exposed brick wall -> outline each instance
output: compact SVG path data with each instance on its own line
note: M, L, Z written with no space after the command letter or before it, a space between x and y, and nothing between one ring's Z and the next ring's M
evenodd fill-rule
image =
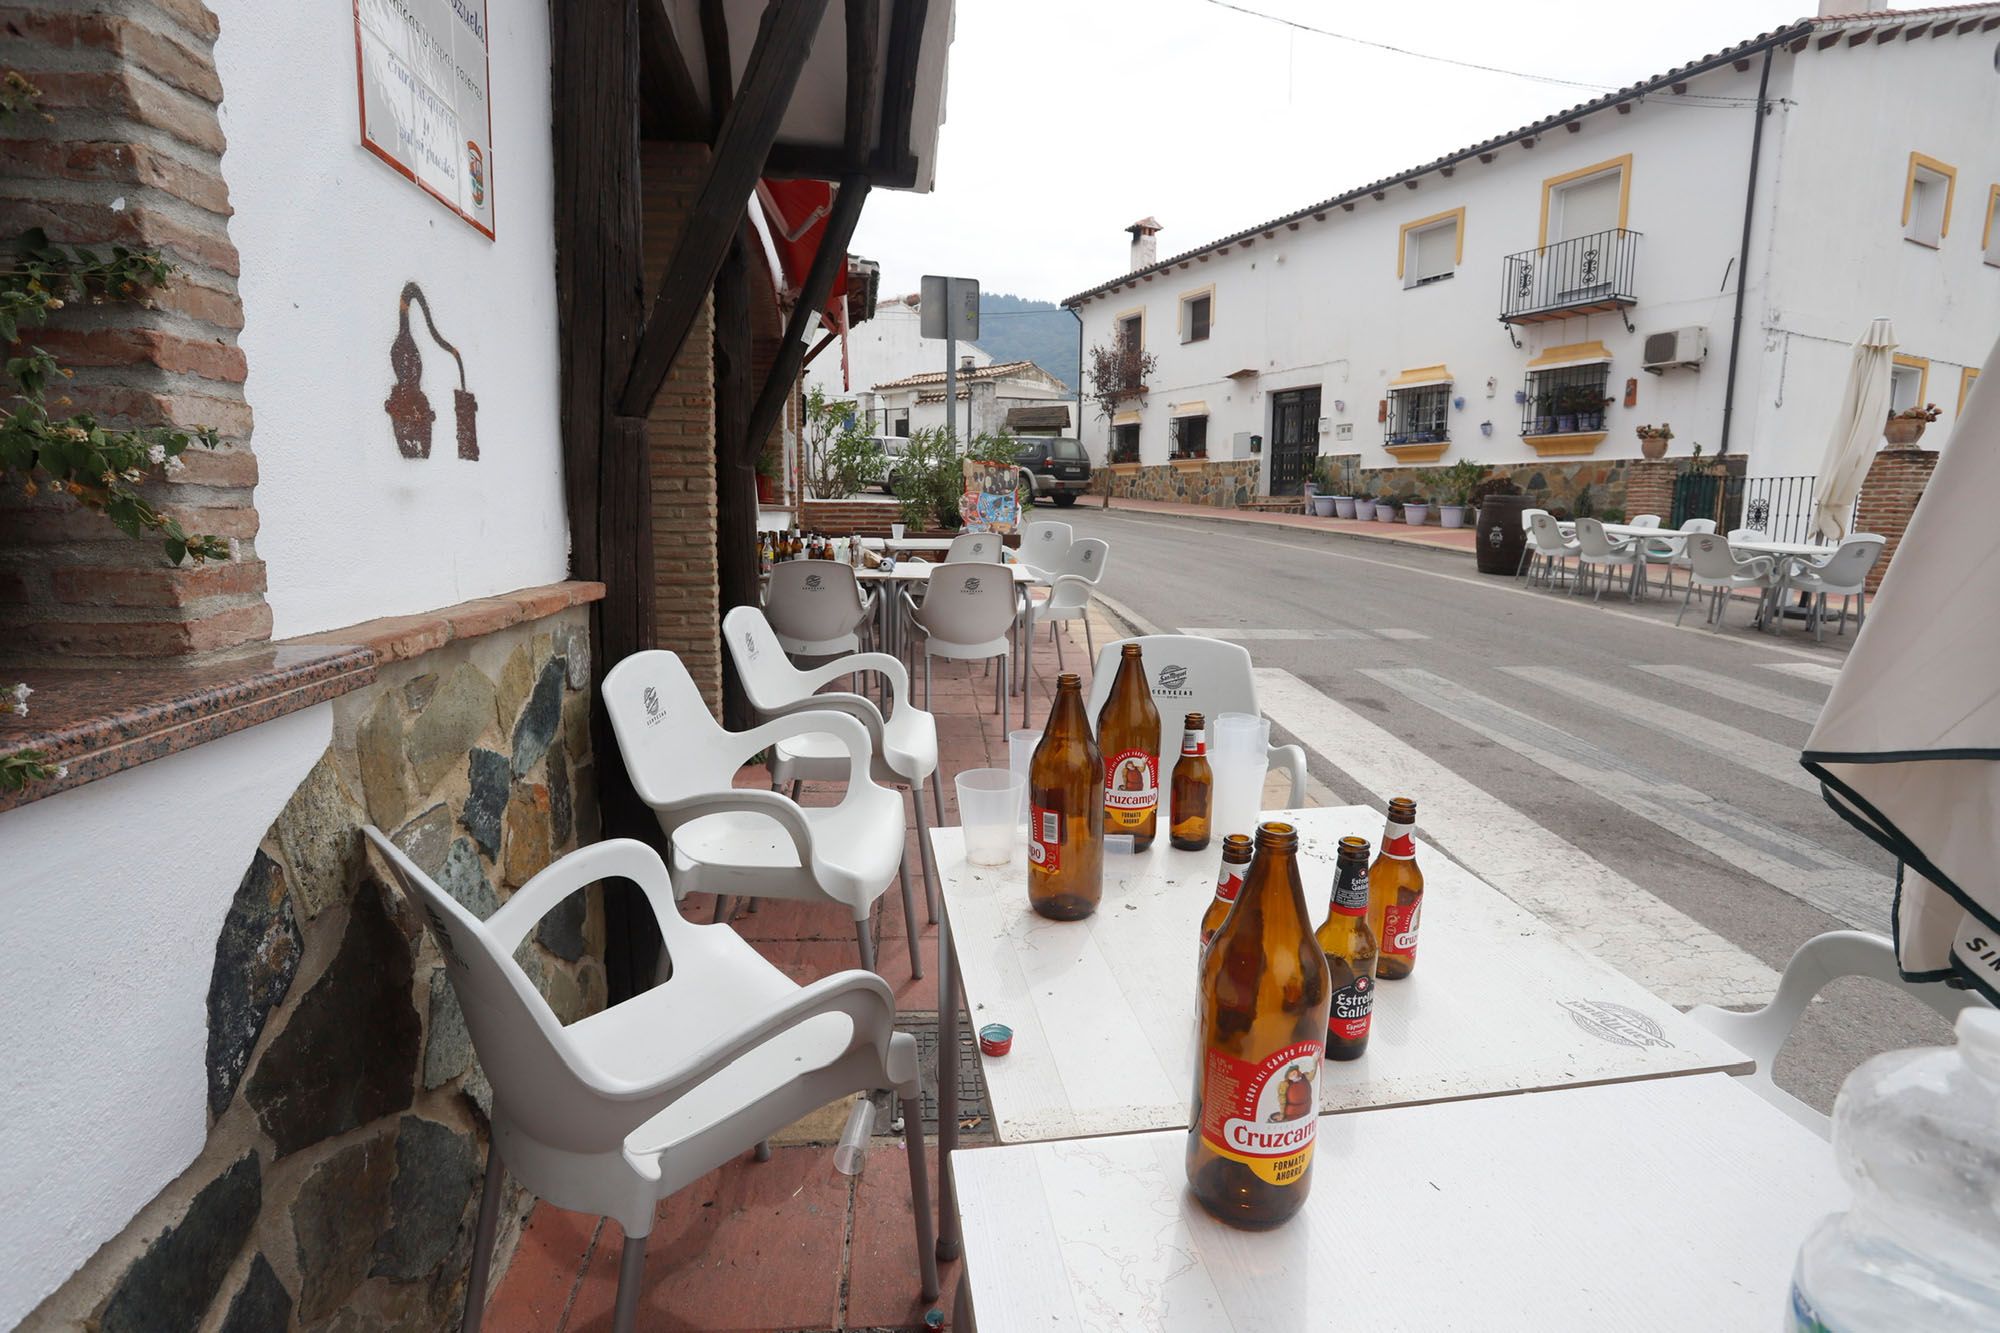
M235 339L244 321L236 287L239 260L226 228L231 205L220 161L225 142L215 109L223 94L211 54L218 21L198 0L101 0L90 5L8 9L5 63L41 89L40 115L19 115L0 132L0 244L35 226L59 242L101 247L114 243L158 248L181 272L145 306L123 302L62 310L28 338L76 371L66 390L74 406L113 426L214 425L225 439L221 451L191 448L181 474L147 484L148 498L191 531L238 539L238 556L230 562L168 567L156 540L131 538L61 496L0 496L0 556L9 572L0 582L0 639L15 658L147 658L210 653L269 638L264 568L255 555L257 460L250 451L251 412L242 395L245 361Z
M1638 460L1628 464L1625 471L1625 507L1629 515L1648 514L1660 515L1664 526L1672 514L1674 485L1681 464L1663 457L1657 460Z
M1879 534L1886 538L1884 550L1866 580L1867 591L1873 592L1886 574L1914 511L1937 465L1938 453L1910 447L1886 447L1877 454L1861 488L1856 520L1856 532Z
M720 715L722 688L717 540L718 514L716 470L712 300L706 300L649 414L657 644L680 655L713 711ZM647 290L655 292L692 208L709 156L705 146L646 142L641 157Z
M892 524L903 520L901 505L885 497L883 501L865 500L804 500L801 505L801 525L805 530L832 536L860 535L888 537Z

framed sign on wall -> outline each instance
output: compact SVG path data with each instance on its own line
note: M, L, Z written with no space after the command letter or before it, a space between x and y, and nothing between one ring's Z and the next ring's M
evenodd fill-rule
M491 239L494 235L494 193L486 0L354 0L359 111L362 145Z

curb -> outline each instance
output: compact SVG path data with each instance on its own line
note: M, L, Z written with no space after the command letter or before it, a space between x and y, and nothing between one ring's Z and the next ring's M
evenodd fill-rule
M1317 530L1308 527L1261 522L1252 518L1236 516L1232 511L1222 510L1212 514L1194 514L1178 512L1124 509L1126 517L1162 519L1183 519L1201 522L1273 529L1279 531L1348 539L1404 549L1428 550L1474 559L1477 553L1473 550L1367 532L1344 529ZM1120 507L1114 505L1108 512L1117 513Z

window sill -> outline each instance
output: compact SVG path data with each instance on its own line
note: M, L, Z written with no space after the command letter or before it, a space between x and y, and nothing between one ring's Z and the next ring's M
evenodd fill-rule
M1401 461L1410 462L1428 462L1437 460L1450 448L1450 440L1446 440L1416 443L1384 444L1385 450Z
M1209 461L1206 455L1185 455L1170 457L1167 461L1176 468L1185 471L1198 469Z
M1106 464L1106 469L1116 475L1133 475L1140 469L1141 464L1135 460L1130 462L1113 462Z
M1906 242L1911 243L1930 250L1936 251L1941 249L1942 237L1928 239L1923 237L1906 233L1903 238Z
M1608 437L1608 431L1539 435L1523 435L1522 440L1535 450L1539 457L1584 456L1594 453L1598 445Z

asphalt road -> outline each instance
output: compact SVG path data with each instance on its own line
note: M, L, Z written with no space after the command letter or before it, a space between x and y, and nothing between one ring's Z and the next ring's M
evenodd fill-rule
M1719 635L1703 625L1699 602L1676 630L1680 596L1628 606L1622 591L1592 601L1478 575L1470 558L1329 534L1077 507L1062 513L1079 535L1104 537L1112 548L1102 585L1109 607L1158 632L1199 629L1244 643L1259 671L1260 701L1284 739L1300 741L1326 800L1380 804L1391 793L1417 796L1420 824L1448 853L1675 1003L1753 1004L1800 943L1825 930L1855 927L1888 933L1894 863L1828 809L1796 759L1853 634L1816 646L1803 631L1775 637L1748 629L1744 608ZM1778 1084L1826 1111L1841 1080L1865 1056L1897 1047L1950 1041L1949 1028L1922 1006L1868 981L1846 980L1822 993L1776 1066Z

